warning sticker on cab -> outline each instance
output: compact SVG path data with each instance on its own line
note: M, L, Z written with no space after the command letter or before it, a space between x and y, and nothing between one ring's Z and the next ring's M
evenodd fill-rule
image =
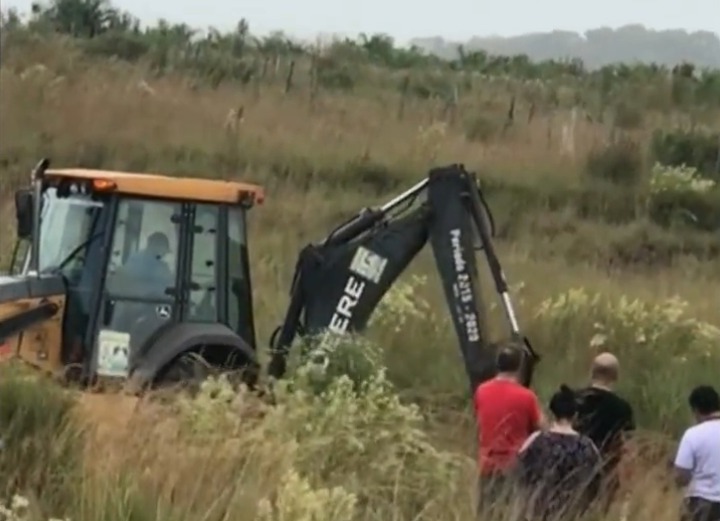
M97 374L101 376L112 377L127 377L129 368L130 334L123 332L108 330L101 330L98 336L98 357Z

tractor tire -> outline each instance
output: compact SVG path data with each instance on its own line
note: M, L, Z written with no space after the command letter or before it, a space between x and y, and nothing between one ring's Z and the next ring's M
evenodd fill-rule
M186 392L193 395L199 391L202 384L207 378L213 374L213 368L205 361L203 357L195 353L185 353L173 361L166 369L162 371L154 381L151 387L153 394L160 391L163 395L167 392Z

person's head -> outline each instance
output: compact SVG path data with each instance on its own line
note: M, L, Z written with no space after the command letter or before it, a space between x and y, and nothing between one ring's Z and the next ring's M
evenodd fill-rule
M710 416L720 413L720 396L715 388L709 385L701 385L694 388L689 395L689 404L694 414L699 421Z
M167 236L162 232L154 232L148 237L147 242L147 250L151 253L159 258L161 258L168 254L170 250L169 243Z
M549 408L556 422L557 421L563 421L572 422L577 413L578 407L576 395L568 386L563 384L553 395L550 400Z
M500 346L497 353L496 362L498 373L506 375L518 376L522 367L523 359L523 349L513 343L507 343Z
M619 375L619 362L616 356L608 352L604 352L595 357L592 364L591 371L591 380L595 383L607 386L612 386L617 382Z

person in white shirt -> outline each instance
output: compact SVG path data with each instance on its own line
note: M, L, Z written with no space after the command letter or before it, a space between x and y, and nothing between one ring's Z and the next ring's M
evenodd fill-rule
M720 521L720 395L712 386L702 385L694 388L689 397L689 403L697 422L694 426L687 429L682 437L674 462L677 485L686 488L682 521Z

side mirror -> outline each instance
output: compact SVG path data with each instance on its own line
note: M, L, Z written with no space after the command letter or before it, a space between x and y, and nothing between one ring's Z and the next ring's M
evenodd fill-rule
M18 238L24 239L28 239L32 238L33 232L33 228L34 194L31 188L19 189L15 194L16 222L16 231Z

